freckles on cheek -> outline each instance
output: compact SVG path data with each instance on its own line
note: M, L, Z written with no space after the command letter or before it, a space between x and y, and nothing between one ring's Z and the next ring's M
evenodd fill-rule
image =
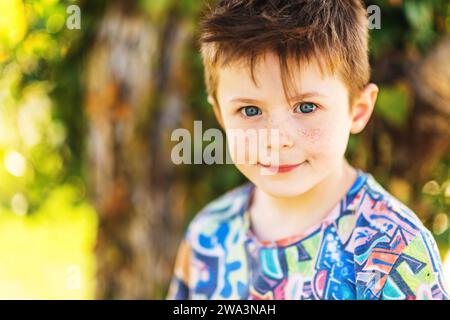
M332 129L312 128L310 129L306 128L301 129L297 129L300 136L300 142L309 154L313 155L326 154L331 154L336 152L340 145L339 141L338 136Z
M305 141L305 142L314 143L321 139L324 135L324 130L316 128L314 129L299 129L299 132L301 136Z
M302 142L312 147L316 147L321 146L328 143L329 142L330 134L326 130L318 128L314 128L310 129L302 128L304 129L298 129L300 136Z

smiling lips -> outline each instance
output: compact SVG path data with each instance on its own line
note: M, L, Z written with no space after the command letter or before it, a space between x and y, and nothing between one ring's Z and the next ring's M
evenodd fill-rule
M289 172L295 169L304 163L302 161L302 163L290 165L282 165L278 166L264 165L260 163L259 165L272 171L275 171L279 173L284 173Z

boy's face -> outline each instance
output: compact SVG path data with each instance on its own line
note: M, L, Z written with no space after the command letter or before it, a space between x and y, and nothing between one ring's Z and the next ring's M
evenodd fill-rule
M260 129L273 130L278 139L258 139L257 148L252 148L246 140L245 146L240 146L236 150L246 149L245 161L238 161L236 153L230 149L230 155L238 169L253 183L267 193L279 197L289 197L299 195L307 191L342 166L350 133L360 132L369 120L376 98L377 88L373 85L368 86L354 104L350 112L348 91L344 83L335 75L322 75L316 64L303 65L292 73L299 97L291 97L287 102L284 94L278 57L268 52L255 69L255 76L258 87L253 83L250 74L239 65L233 65L219 70L218 78L217 99L219 106L215 106L216 115L224 129L251 129L261 133ZM272 153L270 158L260 156L265 153ZM287 165L298 165L295 167L284 167ZM272 159L278 159L276 164Z

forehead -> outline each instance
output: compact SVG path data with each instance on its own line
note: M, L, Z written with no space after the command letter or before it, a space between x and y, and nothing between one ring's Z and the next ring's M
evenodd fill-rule
M268 53L257 60L254 69L254 82L252 78L250 66L241 62L232 63L217 70L217 96L219 100L224 102L231 100L237 96L241 97L254 96L272 98L292 97L305 92L315 92L324 93L332 91L345 89L342 83L336 74L332 74L328 72L322 72L317 62L313 61L301 63L288 62L288 69L290 73L290 78L286 79L287 89L283 82L283 76L278 56L272 53Z

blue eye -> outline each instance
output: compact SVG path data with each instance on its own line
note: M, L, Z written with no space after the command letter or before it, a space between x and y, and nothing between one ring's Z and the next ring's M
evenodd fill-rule
M254 116L262 114L261 110L257 107L253 106L248 106L240 109L240 111L244 116L249 117L254 117Z
M301 103L294 109L296 110L300 110L298 111L305 114L314 112L317 107L318 106L313 103Z

